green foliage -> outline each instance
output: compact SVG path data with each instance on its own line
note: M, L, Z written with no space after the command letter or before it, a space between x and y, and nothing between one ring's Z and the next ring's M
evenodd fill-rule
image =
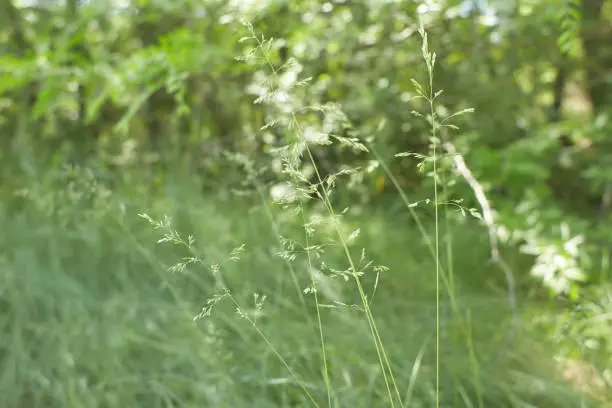
M563 52L573 57L577 56L580 45L580 27L581 15L580 11L581 7L581 0L566 0L560 10L559 18L560 20L561 33L557 41L560 48Z
M611 126L611 2L591 0L491 2L448 1L444 2L240 1L69 0L65 2L5 2L0 8L0 215L8 232L1 240L5 277L13 289L2 292L2 303L14 310L3 324L15 333L1 361L7 368L0 390L19 390L10 395L12 405L46 406L48 397L60 406L219 405L211 390L197 386L210 380L228 397L235 388L244 393L222 403L241 407L254 394L262 406L289 405L307 395L328 405L374 406L383 400L400 407L409 389L415 406L432 406L436 388L455 405L495 405L500 397L510 406L547 406L525 389L520 374L539 372L522 364L537 353L529 342L531 316L548 317L545 344L566 358L588 360L609 383L610 346L609 314L612 183ZM489 324L510 317L507 298L516 295L527 329L517 365L497 364ZM139 387L108 384L90 373L130 376L131 363L138 377L157 370L163 378L152 380L149 394ZM214 316L212 305L221 310L217 323L199 322L208 334L199 338L185 321L198 314ZM453 332L433 346L434 320L456 326ZM507 259L515 284L484 263ZM150 310L163 332L137 326L138 318ZM95 346L71 333L70 321L82 332L105 339ZM154 239L137 214L150 214L149 225L166 233ZM199 345L202 340L224 343L219 355ZM551 388L542 387L552 406L560 406ZM109 331L86 329L98 318ZM53 334L48 342L34 327L38 324ZM38 346L49 360L37 368ZM186 377L176 378L173 358ZM247 248L239 262L233 248ZM75 340L80 356L67 349ZM189 312L177 317L176 304ZM425 50L419 34L429 34ZM134 297L134 313L124 315ZM101 307L109 296L108 315ZM533 303L533 314L521 307ZM33 340L20 340L35 330ZM546 366L542 378L553 377ZM233 319L237 307L243 319Z
M20 203L19 210L0 213L6 233L0 240L3 289L0 298L3 309L2 330L7 334L0 350L3 367L0 383L5 406L53 407L76 406L124 407L207 406L247 407L258 406L313 406L303 397L294 379L258 334L260 330L319 402L325 401L325 386L320 371L315 323L304 310L281 255L293 255L301 286L307 284L305 253L298 245L282 250L267 218L265 206L196 195L187 190L176 197L158 198L150 213L169 215L140 218L133 215L147 204L119 194L106 199L106 206L74 206L76 201L61 192L75 191L90 194L86 175L72 187L42 188ZM345 220L363 226L358 242L368 248L369 259L384 259L390 267L383 275L375 295L380 328L398 380L410 399L410 406L433 406L432 387L435 381L433 325L435 283L422 272L433 268L433 260L422 251L406 252L405 247L418 245L419 236L379 211L364 223L362 219ZM511 355L500 357L500 323L506 315L503 302L493 294L468 288L457 293L460 309L470 313L474 322L473 343L480 361L480 385L475 383L465 343L458 339L452 315L443 313L442 403L475 404L479 386L485 405L510 406L576 406L579 397L551 380L554 370L532 338L516 344ZM339 278L319 276L317 282L323 315L334 403L368 408L387 398L366 323L349 306L359 301L358 295ZM301 232L301 223L276 207L272 214L289 234ZM322 240L311 244L325 246L325 261L332 268L345 260ZM476 229L466 230L471 238L457 248L458 253L472 250L480 234ZM465 268L482 270L479 258L467 257ZM531 388L528 374L543 381L538 390ZM67 209L51 218L47 208ZM311 293L304 307L314 310ZM388 242L380 241L382 230ZM176 268L176 260L186 266Z

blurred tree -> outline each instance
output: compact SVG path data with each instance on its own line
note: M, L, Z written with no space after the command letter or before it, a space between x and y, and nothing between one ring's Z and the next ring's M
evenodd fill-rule
M612 45L612 3L608 0L426 1L422 2L279 0L256 1L184 0L170 2L153 0L70 0L63 2L4 2L1 27L0 124L4 181L17 186L22 178L43 174L47 169L70 163L96 167L99 177L159 187L172 183L174 172L189 176L205 189L244 181L225 157L225 152L242 152L266 168L266 180L277 178L278 167L266 152L285 144L290 136L278 125L259 130L289 111L299 112L302 128L370 141L413 198L427 197L430 187L413 160L395 160L394 153L405 151L426 154L429 148L428 125L411 114L425 107L416 99L412 78L426 83L417 30L420 23L425 25L438 56L434 84L445 92L436 104L439 117L473 106L476 113L455 119L462 132L443 135L451 138L489 194L512 243L560 238L560 224L570 222L572 231L589 237L598 249L610 234L598 218L612 193L612 155L606 135L610 132ZM363 204L395 195L374 165L372 156L337 143L314 149L317 162L328 175L348 166L369 168L362 183L353 183L349 195ZM249 19L266 38L270 59L280 76L274 85L291 96L273 103L251 103L273 82L268 67L235 61L250 46L239 41L246 32L240 20ZM447 197L466 197L465 206L476 206L468 186L458 180L445 186ZM337 105L346 116L338 115Z

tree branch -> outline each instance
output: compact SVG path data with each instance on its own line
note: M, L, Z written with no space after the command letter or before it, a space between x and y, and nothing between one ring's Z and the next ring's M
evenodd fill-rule
M473 175L462 156L457 151L454 145L450 142L446 141L443 145L444 149L452 156L457 172L466 182L469 185L481 207L483 215L484 222L487 228L491 254L490 262L496 264L504 274L507 283L508 301L513 317L513 329L517 329L520 323L520 320L517 307L516 292L516 285L515 276L510 266L505 261L500 253L497 236L496 225L492 209L482 186ZM511 330L508 337L508 343L513 340L515 330Z

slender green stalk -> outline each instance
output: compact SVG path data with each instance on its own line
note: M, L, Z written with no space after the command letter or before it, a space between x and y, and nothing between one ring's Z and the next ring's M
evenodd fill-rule
M470 360L473 372L478 400L479 406L480 408L484 408L484 403L482 393L482 387L480 379L479 365L475 352L473 344L473 337L471 331L472 324L471 313L468 309L467 315L468 329L470 332L468 338L468 348L470 356Z
M435 256L436 304L436 408L439 408L440 402L440 268L439 245L439 211L438 188L437 132L437 124L434 104L433 71L435 60L435 54L429 54L427 47L427 38L425 32L422 30L423 42L423 53L428 70L429 84L429 94L427 99L429 104L430 112L432 149L432 153L434 188L434 200Z
M313 166L318 185L321 187L321 199L329 214L333 221L334 227L336 233L349 263L350 269L358 290L376 350L391 407L395 408L395 398L400 404L402 399L397 386L387 354L385 350L368 301L367 296L360 281L357 268L341 230L337 221L338 217L331 203L329 192L320 173L312 152L307 143L305 143L305 150L309 160ZM262 41L255 33L251 25L247 25L274 77L279 78L278 72L272 63ZM299 135L303 135L303 130L293 109L290 113L291 123L295 128Z
M436 407L439 407L440 377L440 270L439 247L439 222L438 199L437 167L436 134L435 129L433 99L430 102L432 117L433 154L434 187L435 229L435 243L436 265Z
M323 367L323 373L327 396L328 407L332 407L332 392L327 355L325 344L322 320L320 309L320 304L316 287L316 281L314 276L312 259L309 242L308 234L305 230L306 253L308 268L308 272L313 290L315 302L316 316L321 352L321 356ZM260 40L255 34L251 27L249 26L254 39L256 39L258 46L264 57L274 76L278 78L278 74L276 69L271 62ZM268 217L273 226L276 236L280 236L280 232L272 215L266 200L265 196L262 191L258 188L262 200L266 208ZM302 292L297 284L297 279L293 267L288 263L291 272L301 298L304 303ZM302 202L299 200L299 210L302 216L304 228L306 224L305 211ZM292 112L292 117L295 118L295 116Z
M323 366L323 374L327 393L328 407L332 407L332 389L329 374L329 370L326 351L320 307L318 296L318 292L316 288L316 283L313 270L312 259L310 249L308 233L305 230L306 255L307 253L308 270L311 281L311 284L313 288L317 318L317 321L321 347L321 355ZM300 211L302 215L303 224L306 225L306 220L303 205L300 201Z
M308 273L311 280L311 284L314 290L313 293L315 302L317 326L321 348L321 356L323 367L323 372L327 395L328 405L331 408L332 389L329 374L329 370L325 345L323 327L320 309L320 305L315 279L313 272L312 257L310 251L308 232L305 233L306 250L308 269ZM258 183L257 187L268 217L276 236L280 241L280 231L261 187ZM295 271L291 263L287 261L286 263L290 271L291 275L304 309L306 309L305 299L302 292L299 287ZM299 204L304 226L306 223L303 205L301 202ZM306 313L308 320L310 320L310 315Z
M331 398L332 392L330 380L324 339L322 320L320 310L320 304L317 291L314 289L314 294L316 313L317 326L319 334L321 346L321 351L328 402L328 406L331 407ZM274 217L262 185L254 176L252 182L255 186L264 207L266 214L276 238L282 247L280 229ZM307 308L303 293L300 287L295 270L291 262L285 259L285 263L289 269L292 280L301 302L304 311L307 312ZM305 233L307 262L308 266L308 273L310 277L312 287L316 289L316 284L313 272L312 257L310 251L310 246L308 242L308 232ZM303 219L303 225L307 225L304 216L304 209L301 200L298 205ZM306 317L311 324L312 321L309 313L306 313ZM246 169L248 174L250 169ZM251 173L247 176L253 176Z

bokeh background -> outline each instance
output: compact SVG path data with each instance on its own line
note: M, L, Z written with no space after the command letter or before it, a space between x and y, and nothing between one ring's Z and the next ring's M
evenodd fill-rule
M4 0L0 12L0 407L386 407L555 407L610 406L612 391L612 294L611 290L612 186L612 0L327 0L39 0ZM359 272L390 361L388 366L380 365L352 274ZM402 397L391 403L383 374L391 369ZM437 54L431 78L424 55L420 25L427 33L428 50ZM495 219L488 223L475 190L482 189ZM457 169L456 157L462 157L476 185ZM418 91L430 96L430 78L437 95L432 106ZM491 252L491 234L498 242L501 263ZM438 256L429 245L438 241Z

